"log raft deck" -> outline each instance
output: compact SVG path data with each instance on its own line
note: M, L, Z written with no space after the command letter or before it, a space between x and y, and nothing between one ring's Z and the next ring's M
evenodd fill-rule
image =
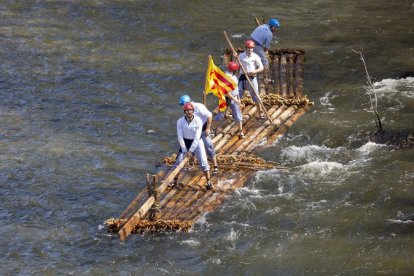
M252 153L259 150L261 145L269 145L273 143L286 132L293 123L309 109L312 104L303 93L303 83L304 51L291 49L276 49L269 52L270 70L272 83L265 85L260 81L260 92L263 103L273 123L268 120L258 120L256 107L246 93L243 99L243 129L246 137L240 140L237 125L231 118L223 121L213 128L215 135L213 139L220 171L217 175L212 175L211 179L214 186L210 191L205 188L206 180L203 174L199 169L197 163L192 170L183 170L187 157L175 170L171 166L175 160L175 156L168 157L163 160L167 168L152 176L147 175L147 188L142 190L125 209L118 218L110 218L105 222L109 233L118 233L121 240L125 240L131 233L141 234L162 231L189 231L194 224L201 215L216 208L232 192L242 187L257 170L275 169L280 168L275 163L267 162ZM181 173L178 186L174 188L167 187L180 169ZM232 59L231 50L225 50L222 59L224 67Z

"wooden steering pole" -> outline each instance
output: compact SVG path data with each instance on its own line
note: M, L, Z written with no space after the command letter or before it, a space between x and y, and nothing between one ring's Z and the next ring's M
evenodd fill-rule
M236 54L236 57L241 69L242 69L243 73L246 77L246 79L251 87L256 96L261 107L267 118L272 125L273 122L271 118L267 112L261 100L258 92L253 85L248 75L246 70L242 64L237 53L234 48L226 32L227 31L223 31L225 38L229 45L233 53Z

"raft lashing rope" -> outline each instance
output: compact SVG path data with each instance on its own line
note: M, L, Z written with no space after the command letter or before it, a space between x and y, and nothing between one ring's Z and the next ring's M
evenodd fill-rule
M277 164L273 162L269 162L259 157L252 155L217 155L217 162L219 166L222 170L224 169L228 170L235 169L241 169L252 170L256 171L261 170L277 168L281 168ZM163 159L163 163L169 166L171 166L175 163L176 153L170 156ZM198 164L197 160L194 160L194 167Z
M147 220L140 220L131 233L136 234L148 234L162 232L176 232L178 231L187 232L191 229L192 223L188 221L182 221L175 219L171 220L157 220L153 221ZM104 221L107 226L107 232L115 234L122 228L122 226L126 223L127 219L121 219L111 218Z

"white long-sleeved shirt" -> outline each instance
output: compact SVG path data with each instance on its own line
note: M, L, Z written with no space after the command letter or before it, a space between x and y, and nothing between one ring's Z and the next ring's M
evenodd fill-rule
M177 135L180 146L183 153L187 153L187 149L185 144L184 139L192 139L193 141L191 146L189 150L190 152L194 152L194 151L197 147L201 138L202 128L203 124L201 120L198 116L194 115L194 116L193 120L189 123L187 122L186 117L186 116L181 117L177 122Z
M207 122L208 118L212 117L212 113L208 110L204 104L200 103L192 102L192 103L194 107L194 115L198 116L202 121L203 125L204 124Z
M254 71L258 69L262 70L263 69L263 65L260 58L256 53L252 52L249 58L245 52L244 52L239 55L239 57L240 61L247 72L248 73Z

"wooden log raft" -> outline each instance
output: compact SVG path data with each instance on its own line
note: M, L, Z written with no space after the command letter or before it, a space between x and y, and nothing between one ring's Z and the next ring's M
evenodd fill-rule
M233 191L243 186L257 170L280 169L286 169L256 157L253 153L274 142L282 135L313 105L303 93L303 73L304 51L292 49L276 49L268 53L273 82L260 92L263 106L269 116L269 121L257 120L257 109L251 98L245 93L242 103L244 139L239 138L237 125L230 117L212 127L215 134L212 140L216 151L220 172L212 177L213 189L207 190L205 186L206 180L202 173L197 167L197 161L194 168L183 171L187 158L175 168L171 166L175 161L175 155L164 158L163 163L165 168L156 175L151 176L147 175L147 189L143 189L132 201L122 213L118 219L112 218L106 221L109 232L118 234L121 240L125 240L131 233L145 234L160 231L189 231L201 214L213 210ZM234 59L231 50L226 49L222 57L223 66ZM182 175L176 188L167 187L180 170ZM238 49L239 54L244 50Z
M210 191L205 188L205 178L195 162L195 167L189 170L182 171L178 186L174 188L167 187L174 177L185 165L186 160L175 169L170 166L176 161L174 155L164 159L166 169L153 176L147 176L147 182L148 188L140 192L122 213L119 219L111 218L106 221L110 233L118 233L121 240L125 240L131 233L145 234L160 231L189 231L201 214L215 209L233 191L243 186L257 170L284 169L275 164L256 157L252 153L260 146L271 144L291 126L301 115L305 113L312 104L306 97L290 99L273 94L263 96L263 103L272 118L273 122L258 120L255 115L257 111L251 99L247 96L241 101L245 104L243 110L245 138L241 140L238 136L238 127L230 118L216 127L213 142L216 148L220 172L212 177L214 187Z

